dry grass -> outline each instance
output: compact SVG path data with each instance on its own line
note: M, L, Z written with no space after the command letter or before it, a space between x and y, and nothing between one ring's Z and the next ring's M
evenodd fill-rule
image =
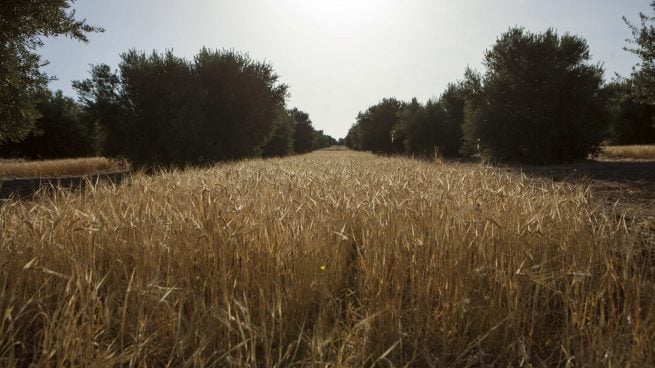
M129 169L129 165L123 161L118 161L100 157L95 158L85 158L37 161L5 160L0 161L0 178L22 178L53 177L79 176L98 173L124 170Z
M9 202L0 207L0 365L5 366L219 366L511 366L653 366L655 362L655 276L652 233L641 224L603 215L583 187L534 181L519 175L473 164L437 164L344 151L316 153L284 159L256 160L220 165L212 169L169 172L151 177L136 175L129 186L98 187L83 194L60 193L31 202Z
M620 160L655 160L655 145L632 145L628 146L609 146L603 147L599 157L603 159Z

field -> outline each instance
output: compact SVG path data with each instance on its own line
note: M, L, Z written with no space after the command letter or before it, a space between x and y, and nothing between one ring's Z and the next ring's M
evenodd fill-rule
M128 185L100 186L75 194L60 192L31 201L7 201L0 209L0 366L219 366L427 366L653 366L655 362L655 224L649 216L626 216L600 199L588 185L469 163L434 163L345 151L325 151L283 159L255 160L224 164L209 168L136 175Z
M85 158L37 161L7 160L0 160L0 178L25 178L48 177L58 177L81 176L91 174L120 171L129 169L129 165L125 162L117 161L100 157L94 158Z
M602 148L600 155L600 157L604 159L615 160L617 159L622 160L655 160L655 145L632 145L630 146L607 146Z

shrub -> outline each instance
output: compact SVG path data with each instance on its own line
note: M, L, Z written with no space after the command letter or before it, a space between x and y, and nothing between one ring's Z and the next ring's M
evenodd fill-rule
M520 28L514 28L501 36L493 48L487 52L485 60L486 72L483 78L481 94L467 117L467 141L474 142L479 139L483 153L496 160L536 164L559 163L582 159L597 151L605 133L608 117L604 102L599 93L603 80L602 67L589 64L590 55L586 40L570 35L559 36L552 29L540 34L529 33Z

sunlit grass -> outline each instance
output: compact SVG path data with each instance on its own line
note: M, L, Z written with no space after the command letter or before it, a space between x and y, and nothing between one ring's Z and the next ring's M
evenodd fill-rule
M345 151L316 153L284 159L256 160L220 165L210 169L166 172L153 176L135 175L130 184L118 187L100 186L80 194L58 193L29 202L6 202L0 210L0 366L119 366L407 366L567 366L649 366L655 360L655 327L653 235L646 230L647 223L628 223L599 209L584 187L541 181L475 164L438 164Z
M600 156L601 158L610 159L621 159L644 160L655 160L655 145L631 145L627 146L607 146L602 149Z
M85 158L35 161L17 160L0 160L0 178L24 178L47 177L78 176L97 173L126 170L130 168L126 162L99 157L95 158Z

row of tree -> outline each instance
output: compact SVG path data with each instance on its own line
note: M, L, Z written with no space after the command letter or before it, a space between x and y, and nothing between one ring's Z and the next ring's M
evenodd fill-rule
M307 152L336 144L336 140L314 128L308 115L302 111L287 108L288 87L281 83L270 64L254 61L246 55L233 51L203 49L191 60L175 56L172 52L146 54L132 50L122 55L117 71L104 64L92 66L90 78L73 84L79 95L79 102L47 89L48 76L39 69L43 62L37 52L46 37L64 35L86 42L86 33L104 31L75 19L75 12L70 10L73 0L45 0L34 2L15 2L0 9L0 32L0 156L35 158L73 157L98 154L124 157L139 165L161 164L172 165L195 164L257 156L278 156Z
M622 79L604 85L602 67L590 63L589 47L583 38L567 34L560 36L553 29L538 34L514 27L501 36L493 47L487 51L484 59L485 73L478 73L468 68L462 81L450 84L440 97L421 104L415 99L406 103L392 98L385 99L358 115L345 140L345 144L350 148L381 153L405 153L415 155L439 154L448 157L467 157L478 153L487 158L498 161L538 164L560 163L583 159L597 152L602 142L618 144L655 144L655 99L647 82L655 73L648 74L643 68L630 79ZM634 43L640 45L655 39L644 36L642 32L655 32L652 27L632 31L640 35Z
M248 56L232 51L218 51L202 49L192 61L175 56L172 52L147 54L133 51L123 54L118 72L114 73L106 64L93 67L90 79L74 83L85 109L97 124L103 154L124 156L136 163L153 163L180 164L210 162L262 155L272 156L306 152L336 143L335 139L324 139L324 134L314 129L308 115L297 110L286 110L287 85L278 83L278 77L269 64L251 60Z
M53 93L41 88L32 96L38 115L29 132L18 140L10 140L0 147L0 155L36 158L75 157L98 154L124 157L139 165L159 164L170 165L196 164L257 156L278 156L307 152L337 144L336 140L315 129L308 115L300 110L286 108L287 86L278 82L278 78L269 64L253 61L248 56L232 51L217 51L204 49L191 61L175 56L172 52L147 54L135 51L124 53L117 72L106 65L92 66L90 79L74 82L74 88L78 91L80 104L58 92Z
M101 154L108 156L128 157L142 164L157 163L161 164L180 163L184 160L167 161L150 158L139 162L134 159L141 149L136 147L129 148L117 138L121 133L121 126L111 123L109 118L114 116L118 119L118 115L107 114L118 107L111 104L104 104L105 110L100 109L100 104L89 105L77 103L73 98L65 96L60 90L54 93L46 89L41 89L33 96L34 110L39 114L27 135L16 142L8 141L0 146L0 157L14 157L34 159L47 159L91 156ZM264 144L251 154L267 157L283 156L295 153L304 153L338 144L335 139L314 128L308 114L296 109L287 110L283 106L276 110L271 132ZM206 162L200 156L183 163L197 163ZM158 131L167 128L162 125L154 129ZM115 141L107 139L108 135L114 137ZM189 147L193 147L194 142L189 142ZM192 125L188 129L196 129ZM132 141L137 137L131 136Z

